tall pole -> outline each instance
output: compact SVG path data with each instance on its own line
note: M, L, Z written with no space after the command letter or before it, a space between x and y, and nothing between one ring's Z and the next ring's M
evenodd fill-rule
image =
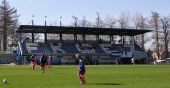
M45 27L46 25L46 20L47 16L45 16Z
M62 33L60 33L60 41L63 42L62 39ZM62 24L61 20L62 18L60 15L60 28Z
M131 48L132 56L133 54L133 53L135 50L135 40L134 36L131 36L132 45Z
M60 15L60 28L62 24L61 20L62 18Z
M36 16L32 15L32 25L34 25L34 17Z
M72 17L74 20L74 27L77 27L78 18L76 16L72 16Z
M34 24L34 17L36 16L32 15L32 27ZM32 43L34 43L34 33L32 31Z
M99 12L96 12L97 16L97 28L99 28L100 24L99 23L100 19L100 15Z
M46 29L45 29L45 32L44 32L45 43L47 43L47 33L46 33ZM46 18L47 18L47 16L45 16L45 26L46 26ZM45 27L46 28L46 27Z
M85 27L85 16L83 16L83 27Z

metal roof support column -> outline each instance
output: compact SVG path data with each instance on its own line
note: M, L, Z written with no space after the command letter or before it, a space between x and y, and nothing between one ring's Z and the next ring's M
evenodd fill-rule
M32 37L31 35L32 39L32 42L33 44L35 39L34 38L34 33L32 31Z
M34 43L34 32L32 32L32 43ZM32 15L32 26L34 26L34 19L33 21L34 15Z
M131 36L131 49L132 55L135 50L135 40L134 36Z
M62 33L58 34L60 35L60 40L62 43Z
M85 34L83 34L83 42L85 42Z
M99 35L96 35L96 39L98 43L100 43L99 39Z
M113 37L114 36L110 35L110 43L114 42L113 41Z
M44 42L47 43L47 33L45 31L44 36L45 39Z
M74 34L74 40L77 44L77 34Z
M44 42L47 43L47 33L46 28L47 24L46 20L47 16L45 16L45 29L44 38L45 38Z
M121 43L123 46L123 36L121 34L120 38L121 36Z

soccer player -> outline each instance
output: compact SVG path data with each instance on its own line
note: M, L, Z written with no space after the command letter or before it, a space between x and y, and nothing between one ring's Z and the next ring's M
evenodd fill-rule
M49 53L48 60L48 68L52 68L52 57L51 53Z
M36 59L35 55L32 55L31 58L32 70L36 69L35 68L36 62L35 57Z
M84 75L85 75L85 65L84 61L80 56L80 54L76 54L76 58L79 60L78 73L79 78L81 82L81 84L85 84L86 82Z
M46 61L47 63L46 57L43 53L42 56L40 60L40 66L42 73L44 73L45 67Z
M135 64L135 58L133 56L131 59L131 62L134 66Z

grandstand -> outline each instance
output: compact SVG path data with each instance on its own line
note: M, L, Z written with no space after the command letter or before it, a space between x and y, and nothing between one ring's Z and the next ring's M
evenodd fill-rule
M130 63L130 59L133 57L137 59L141 59L145 60L147 56L146 52L136 44L134 40L134 36L150 32L150 30L139 30L133 29L111 28L104 28L82 27L78 27L56 26L49 26L29 25L20 25L16 32L18 33L20 37L19 46L19 50L24 59L33 54L35 54L39 57L42 53L44 53L48 55L48 53L52 53L54 59L52 60L58 64L73 64L77 61L73 58L76 53L80 53L85 60L86 60L87 64L99 64L122 63L122 64L126 63ZM36 40L34 36L39 35L39 37L43 37L43 41ZM125 38L126 40L125 42L123 38L125 36L129 38ZM27 35L27 37L26 37L22 35Z

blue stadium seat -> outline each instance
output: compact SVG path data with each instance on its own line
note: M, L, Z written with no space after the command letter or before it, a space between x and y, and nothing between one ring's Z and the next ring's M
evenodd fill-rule
M50 53L48 52L63 54L67 53L70 54L80 53L81 51L81 53L90 54L110 54L115 51L124 52L130 52L131 49L130 46L124 46L121 44L100 44L94 43L90 44L86 43L79 44L71 43L47 43L49 44L41 43L21 43L21 47L23 52L29 51L28 52L28 53L35 54ZM143 52L145 51L136 44L135 45L135 51L139 51Z
M62 48L65 52L70 53L78 53L77 46L76 48L75 44L62 44L61 46L61 50Z
M93 47L96 53L105 53L105 52L101 47L99 44L92 44Z

